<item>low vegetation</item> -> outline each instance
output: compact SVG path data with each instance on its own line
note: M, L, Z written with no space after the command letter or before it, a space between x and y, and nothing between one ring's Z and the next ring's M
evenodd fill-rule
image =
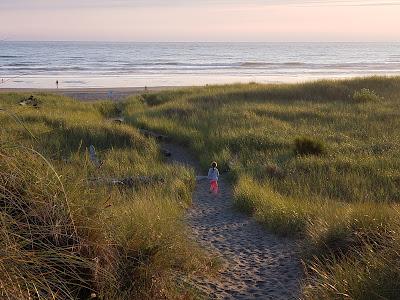
M133 97L125 106L126 117L134 125L148 128L173 137L175 141L187 146L196 154L205 170L210 161L217 160L223 171L228 171L234 186L235 202L237 207L253 215L268 228L280 234L294 236L306 241L304 256L308 278L304 283L303 291L305 299L396 299L399 293L400 259L399 233L400 166L400 78L373 77L338 81L321 81L299 84L207 86Z
M321 155L325 153L326 151L324 144L322 142L311 139L312 138L302 137L304 138L299 138L295 139L294 146L294 151L295 155L305 156L308 155Z
M188 274L206 272L211 263L187 237L186 229L182 220L184 211L191 202L191 192L194 185L192 169L165 164L155 141L144 137L132 126L115 123L108 119L122 112L123 106L107 103L81 103L59 96L39 94L33 96L16 94L0 94L0 290L1 298L12 299L86 299L90 298L111 299L191 299L197 292L189 285ZM154 176L164 180L133 187L111 184L114 179L120 179L138 176ZM98 167L92 163L88 150L90 145L94 146L102 165Z
M397 299L400 288L400 217L399 212L400 184L400 78L370 78L336 81L322 81L300 84L207 86L135 96L125 103L79 103L63 97L43 94L30 95L0 94L0 254L0 285L2 297L22 299L86 299L90 298L111 299L189 299L198 297L191 285L188 274L208 272L213 263L189 240L183 220L185 209L190 205L194 174L190 169L165 164L155 141L142 135L136 128L147 128L170 136L196 154L205 170L211 160L218 160L221 170L233 183L236 206L250 214L271 231L303 240L307 278L303 283L303 298L311 299ZM131 186L111 184L126 178L144 176L163 180ZM92 144L95 148L101 166L92 163L88 149ZM111 119L122 114L131 125L118 124Z
M372 91L367 88L362 88L361 90L357 91L355 91L353 95L353 99L354 101L363 103L364 102L368 102L372 101L373 102L377 102L382 99L381 97L377 95L375 91L372 90Z

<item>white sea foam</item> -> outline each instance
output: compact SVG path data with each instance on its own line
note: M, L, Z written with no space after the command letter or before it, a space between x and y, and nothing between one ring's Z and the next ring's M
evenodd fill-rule
M0 42L0 77L5 81L0 84L0 88L20 87L53 88L57 79L63 88L90 87L157 86L195 85L240 82L291 82L322 78L338 78L373 75L400 75L400 43L99 43L77 42Z

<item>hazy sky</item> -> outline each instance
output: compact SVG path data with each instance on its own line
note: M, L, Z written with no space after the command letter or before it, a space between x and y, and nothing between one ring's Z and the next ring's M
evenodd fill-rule
M0 40L89 40L112 41L400 41L400 0L235 0L0 0Z

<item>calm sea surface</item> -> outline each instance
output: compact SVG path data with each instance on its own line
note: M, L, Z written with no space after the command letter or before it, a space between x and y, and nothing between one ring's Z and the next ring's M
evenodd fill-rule
M59 80L60 88L167 86L188 85L200 85L216 83L251 82L293 82L323 78L337 78L372 75L400 75L400 43L129 43L75 42L7 42L0 42L0 88L55 88L55 80Z

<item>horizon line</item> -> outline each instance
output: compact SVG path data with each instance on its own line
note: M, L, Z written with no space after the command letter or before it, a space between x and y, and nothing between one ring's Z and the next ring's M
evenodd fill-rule
M44 40L14 39L10 39L6 38L4 39L0 39L0 43L3 42L62 42L101 43L400 43L400 39L398 40L359 40L355 41L341 40L306 40L302 41L296 40L290 41L292 40L282 41L277 40L253 41L244 41L246 40L238 41L221 41L209 40L211 41L203 40L198 41L194 40L172 40L168 41L146 40L131 40L127 41L121 40L75 40L71 39L51 40Z

